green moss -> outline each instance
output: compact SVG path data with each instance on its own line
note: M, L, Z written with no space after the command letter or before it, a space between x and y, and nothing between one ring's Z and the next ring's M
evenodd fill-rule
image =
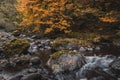
M55 40L52 45L54 49L55 48L56 48L60 46L67 45L69 43L71 43L78 46L92 46L94 41L92 40L87 39L89 40L86 39L82 39L70 38L69 38L59 38ZM95 40L96 40L96 39L95 38Z
M27 52L28 49L30 45L31 44L27 41L29 40L18 38L14 39L9 42L5 43L2 44L4 54L6 54L6 56L10 56L11 54L11 56L17 54L19 54Z
M54 41L52 45L53 47L54 48L65 45L69 43L70 43L80 46L78 45L83 46L92 46L94 42L99 42L102 36L103 35L100 35L96 33L89 33L91 32L85 33L76 32L72 32L67 35L69 37L67 38L58 38L55 40Z
M52 43L53 48L58 47L62 45L65 45L69 43L69 41L65 39L59 38L57 38L53 43L53 45Z
M101 36L96 33L92 33L88 32L86 33L74 32L70 32L72 33L68 33L68 37L73 38L75 38L83 40L92 40L97 37L99 36Z
M93 44L94 43L90 40L80 40L79 43L79 45L84 46L92 46Z
M63 54L80 54L77 52L66 50L60 50L62 51L55 52L55 53L51 55L52 59L57 59Z
M21 33L20 29L15 29L12 33L12 35L17 36L19 36Z

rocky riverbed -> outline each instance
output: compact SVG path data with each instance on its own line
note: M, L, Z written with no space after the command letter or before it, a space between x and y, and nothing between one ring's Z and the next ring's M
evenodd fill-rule
M104 43L98 44L91 46L86 46L78 45L74 43L67 41L58 42L58 40L53 40L45 38L41 39L35 39L34 36L30 37L24 36L26 35L21 35L17 37L13 36L11 33L3 32L5 31L0 31L0 80L120 80L120 55L119 57L120 50L120 46L117 46L112 43ZM29 43L30 44L26 46L26 39ZM12 46L8 46L8 44L12 44ZM21 48L18 46L22 46Z

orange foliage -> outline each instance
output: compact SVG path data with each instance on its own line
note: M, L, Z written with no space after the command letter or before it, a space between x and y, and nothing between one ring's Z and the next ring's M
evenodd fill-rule
M99 17L100 21L104 22L113 23L119 21L115 18L113 17L101 17L100 19Z
M74 5L72 0L17 0L18 2L18 6L17 4L16 8L23 16L22 23L21 21L20 26L22 26L26 27L31 25L35 25L35 27L33 31L39 30L42 27L40 26L44 26L46 28L45 33L48 33L54 30L55 29L59 29L61 31L69 32L68 29L70 27L71 23L71 18L72 20L71 15L70 17L68 13L67 15L67 11L74 10L76 6Z

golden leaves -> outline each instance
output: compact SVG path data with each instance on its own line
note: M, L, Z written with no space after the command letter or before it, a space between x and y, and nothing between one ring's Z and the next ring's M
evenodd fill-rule
M72 4L67 4L66 7L68 9L73 9L73 4L71 3Z
M65 33L70 33L72 31L70 30L64 30Z
M101 17L100 19L99 17L100 21L104 22L113 23L119 21L115 18L113 17Z
M46 28L45 33L46 34L50 33L53 29L51 28Z
M34 25L35 29L36 30L34 31L39 30L40 27L44 25L46 25L50 28L46 28L45 33L48 33L54 30L55 29L59 29L61 31L65 31L63 32L68 33L71 31L67 30L70 26L70 20L72 19L70 15L68 14L69 15L64 14L67 12L66 9L69 10L73 10L73 9L75 5L76 4L74 4L68 0L42 0L44 1L40 0L17 0L19 4L18 4L16 8L17 8L18 12L19 12L24 16L20 25L21 26L29 26L34 24L35 26ZM37 26L38 25L40 26Z

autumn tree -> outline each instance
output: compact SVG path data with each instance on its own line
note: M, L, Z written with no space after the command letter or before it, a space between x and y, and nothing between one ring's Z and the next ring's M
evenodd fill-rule
M75 0L17 0L18 2L17 9L23 16L22 23L21 21L20 26L24 27L28 27L28 29L30 25L34 25L34 29L31 31L40 31L40 30L43 25L45 29L45 33L48 33L56 29L60 30L61 31L65 31L63 32L68 33L70 31L69 28L72 23L73 23L72 16L73 12L76 10L78 5L73 4L78 0L74 1Z
M77 31L85 29L92 31L95 30L103 30L103 28L104 28L108 29L119 26L117 25L118 23L120 18L119 13L119 7L118 9L120 2L117 0L17 0L18 4L16 7L16 8L21 15L22 13L22 19L19 25L19 26L28 31L33 31L31 32L39 31L43 31L46 33L48 33L57 30L67 33L68 33L72 30L73 31ZM109 27L104 27L104 26L108 26Z

